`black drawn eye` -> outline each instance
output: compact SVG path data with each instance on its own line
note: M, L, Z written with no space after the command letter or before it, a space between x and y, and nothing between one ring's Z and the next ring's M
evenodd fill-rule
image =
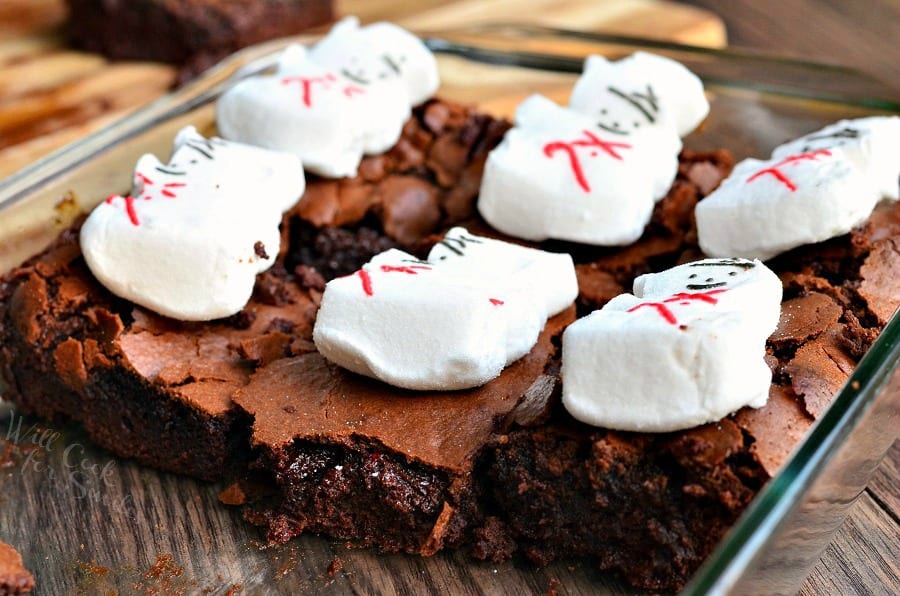
M705 279L705 282L710 283L714 281L714 278L710 277Z
M190 160L191 165L192 164L194 164L198 163L196 159L194 159Z
M733 276L732 277L737 275L737 272L731 271L733 272L729 272L729 276Z
M605 109L601 109L600 114L603 115L607 115L608 111L608 110L604 108Z
M697 274L691 274L689 277L689 279L695 279L697 276Z
M633 124L634 128L638 128L640 127L640 123L635 121Z

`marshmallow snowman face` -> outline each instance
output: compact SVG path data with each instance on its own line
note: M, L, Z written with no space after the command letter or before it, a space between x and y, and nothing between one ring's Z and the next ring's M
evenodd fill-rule
M625 137L599 129L588 116L558 106L548 99L535 95L525 100L516 111L516 125L490 154L485 169L478 201L478 210L487 222L504 233L537 242L551 238L600 245L618 245L630 243L639 238L651 216L655 200L669 188L677 170L677 151L671 143L660 142L660 135L668 134L654 129L637 131ZM668 138L681 146L673 133Z
M263 147L294 153L301 159L306 169L326 177L354 176L364 153L380 153L391 147L398 139L410 111L403 89L399 84L380 83L362 86L328 68L310 60L305 49L300 46L290 46L281 56L275 74L253 77L242 81L224 93L217 103L217 126L225 138Z
M883 199L897 200L900 196L900 125L900 116L874 117L852 120L843 120L810 134L775 148L772 154L772 159L782 159L788 156L823 149L840 148L865 176L874 182Z
M695 212L700 248L709 256L725 256L736 255L749 258L766 259L801 245L819 242L848 232L867 218L880 198L880 193L871 180L865 176L841 148L820 149L766 161L751 159L743 160L714 192L698 203Z
M660 273L641 276L635 280L634 295L622 294L594 313L570 325L563 335L563 404L575 418L589 424L625 431L668 432L715 421L744 406L760 407L766 403L772 375L764 360L766 338L777 328L783 287L776 275L759 261L731 259L711 259L685 264Z
M359 85L367 86L381 82L385 83L398 82L405 90L410 106L418 105L433 95L439 86L439 78L436 60L433 55L418 38L398 26L383 21L360 28L358 18L347 17L335 25L326 37L312 48L310 54L313 60L338 72Z
M504 367L528 353L534 345L547 318L566 308L577 295L574 267L568 255L556 255L471 235L464 228L454 228L423 262L395 248L375 257L355 274L329 281L318 313L313 336L317 349L329 360L352 371L404 388L420 390L453 390L479 386L498 376ZM549 288L544 282L550 275L563 280L563 286Z
M700 124L709 112L709 104L705 97L702 83L699 78L678 62L659 56L643 52L637 52L628 57L612 62L601 56L595 55L587 58L583 73L572 90L570 108L591 116L602 130L617 135L626 136L645 128L673 128L677 136L686 136Z
M144 155L136 165L132 192L127 196L112 195L94 209L81 228L80 241L86 262L96 278L113 293L168 317L199 322L233 315L244 307L252 292L256 275L270 267L279 249L281 212L291 207L301 196L305 186L302 166L295 156L224 141L217 138L205 139L190 126L179 132L169 164L163 164L152 155Z

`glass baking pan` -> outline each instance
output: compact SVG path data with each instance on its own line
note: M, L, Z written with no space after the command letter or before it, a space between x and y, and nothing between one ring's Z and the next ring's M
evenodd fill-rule
M27 466L34 453L22 455L23 468L5 479L6 504L0 507L0 527L10 541L25 547L25 560L45 562L51 582L43 587L48 593L153 587L167 568L170 589L223 591L233 582L252 594L256 588L285 594L331 587L338 591L435 593L458 592L516 593L545 591L554 587L568 593L627 593L632 591L584 563L563 562L539 569L471 562L459 553L441 553L428 559L350 550L328 539L304 536L282 547L261 547L258 533L214 501L220 488L157 473L128 462L116 461L88 444L78 430L68 429L37 447L41 465ZM705 79L712 107L707 123L685 140L685 147L699 149L727 148L738 157L765 156L776 145L840 119L900 112L893 91L857 71L758 55L643 40L525 26L496 24L423 36L438 54L443 83L438 96L479 105L485 112L510 117L519 101L536 91L564 103L588 53L619 57L641 48L680 60ZM791 593L797 590L895 438L900 427L900 316L895 315L823 416L815 424L776 477L770 480L685 589L685 593ZM272 67L274 53L289 43L311 41L300 37L259 45L237 53L199 79L118 122L60 150L0 183L0 271L8 270L45 246L81 212L88 210L111 192L127 192L135 159L147 152L168 156L175 131L190 123L206 134L214 133L214 99L238 78ZM55 552L41 536L59 536L55 523L85 529L72 552ZM0 439L25 433L15 413L0 413ZM109 476L71 475L73 466L86 464L114 470ZM16 515L8 513L19 497L27 494L31 504Z

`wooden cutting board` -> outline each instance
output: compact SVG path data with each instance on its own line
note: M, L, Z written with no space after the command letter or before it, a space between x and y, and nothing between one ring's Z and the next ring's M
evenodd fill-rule
M112 64L97 55L73 51L66 46L63 27L67 15L63 0L0 0L0 180L31 163L40 157L103 126L166 92L175 80L175 68L161 64L129 62ZM388 19L420 32L446 31L472 24L490 22L527 22L559 27L612 32L717 47L725 45L725 29L720 19L708 11L661 0L529 0L417 0L337 0L339 15L356 14L365 22Z

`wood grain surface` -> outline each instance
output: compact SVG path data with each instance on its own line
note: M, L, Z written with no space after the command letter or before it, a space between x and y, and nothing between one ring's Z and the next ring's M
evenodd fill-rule
M19 547L41 586L37 594L102 593L228 593L236 588L244 593L392 593L415 594L474 593L509 594L557 592L566 594L627 592L614 580L583 564L560 564L537 570L472 563L457 553L426 559L354 550L328 538L304 537L281 547L265 548L261 532L241 521L239 512L217 504L219 487L159 473L113 458L92 447L76 428L45 430L38 421L0 417L0 439L15 438L17 445L0 442L0 537ZM58 0L0 0L0 178L163 92L174 76L171 68L157 65L131 65L116 72L95 56L68 54L57 26L62 14ZM895 38L900 6L895 0L872 0L865 7L835 0L768 3L691 1L722 15L733 43L806 58L853 65L896 84L900 77L900 63L887 40ZM804 594L900 594L900 444L896 444L800 591ZM386 0L380 3L346 0L338 6L355 8L367 18L380 18L378 10L401 12L412 4L398 0ZM605 3L605 21L586 23L582 13L571 13L578 28L600 27L615 14L621 27L635 26L639 17L609 9L615 3L621 12L624 1ZM415 5L445 27L445 0L426 0ZM695 30L721 36L721 25L701 25L685 16ZM497 16L508 15L510 3L488 3ZM466 10L456 13L465 20L478 2L458 2ZM652 14L644 23L679 23L680 17L665 21ZM629 2L645 12L653 2ZM74 88L75 102L58 88ZM708 17L708 12L679 13ZM22 37L23 29L39 34Z

